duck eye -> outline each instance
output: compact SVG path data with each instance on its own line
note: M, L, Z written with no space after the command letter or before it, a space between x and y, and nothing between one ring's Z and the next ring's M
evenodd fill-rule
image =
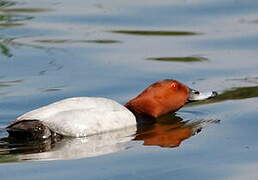
M171 88L176 89L178 87L176 83L172 83L170 86Z

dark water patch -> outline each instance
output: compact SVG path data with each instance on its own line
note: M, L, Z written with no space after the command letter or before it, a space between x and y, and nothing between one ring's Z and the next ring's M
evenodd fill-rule
M122 43L121 41L115 40L105 39L107 40L102 39L104 40L76 40L60 39L49 39L47 40L35 40L34 42L44 43L51 44L56 44L71 43L92 43L103 44L107 44Z
M5 44L0 42L0 50L1 54L7 57L12 57L13 55L10 51L10 50Z
M13 162L17 162L17 160L16 155L10 155L12 154L5 155L7 154L2 155L1 151L0 154L0 163L5 163L9 162L7 163Z
M190 106L194 105L205 104L213 103L226 101L229 100L239 100L243 99L254 98L258 97L258 86L254 86L250 87L244 87L234 88L230 90L224 92L220 94L216 97L215 98L202 101L198 102L194 102L188 105L190 105Z
M105 44L107 44L121 43L122 43L122 41L114 40L89 40L86 42L91 43Z
M0 9L0 12L16 13L34 13L47 12L51 11L50 9L34 8L8 8L6 9Z
M61 88L47 88L49 89L44 89L43 92L50 92L61 91L63 89Z
M7 13L8 14L4 14L0 15L0 22L9 23L20 21L24 21L33 19L34 18L33 16L19 15L15 14L11 14Z
M20 39L15 37L11 38L6 38L0 37L0 55L2 55L6 57L10 58L14 56L15 56L15 50L20 47L29 47L35 49L33 50L37 49L47 51L51 50L50 49L49 47L42 46L38 44L34 44L27 41L25 42L21 40ZM57 49L53 47L52 47L51 49ZM24 31L26 31L25 29Z
M198 57L191 56L187 57L163 57L151 58L147 58L147 60L163 61L174 62L201 62L208 61L208 59L203 57Z
M216 101L231 100L235 100L251 98L258 97L258 86L253 86L255 87L244 87L236 88L232 90L226 91L220 95L216 98L213 100Z
M0 88L9 87L16 85L24 81L22 80L13 80L9 81L0 81Z
M114 30L109 32L120 34L132 35L147 36L187 36L199 35L203 34L198 32L182 31L158 31L142 30Z
M0 28L14 27L18 26L22 26L25 24L23 23L0 23Z
M14 7L11 7L20 3L9 1L1 1L0 4L0 30L6 30L7 34L11 33L9 32L11 31L7 29L11 27L14 29L14 27L18 27L23 26L26 24L23 22L31 20L35 18L36 17L28 14L35 13L47 12L51 11L50 9L38 8L18 8L20 7L12 8ZM17 38L17 34L22 34L14 30L15 31L15 35Z
M11 6L16 5L16 2L12 1L8 1L2 0L0 2L0 8L3 8Z
M0 88L10 87L10 85L5 84L1 84L0 82Z
M51 92L62 91L65 87L66 86L61 86L59 87L54 87L42 89L39 89L43 92Z

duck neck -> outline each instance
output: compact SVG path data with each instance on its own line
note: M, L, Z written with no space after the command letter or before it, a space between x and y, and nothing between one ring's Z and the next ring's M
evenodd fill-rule
M155 122L156 122L156 118L149 115L145 113L138 111L129 103L128 103L124 105L127 109L131 111L134 115L136 117L137 123L149 124L149 123L151 124Z

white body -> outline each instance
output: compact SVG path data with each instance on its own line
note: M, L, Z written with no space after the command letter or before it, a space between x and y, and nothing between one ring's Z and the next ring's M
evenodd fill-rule
M16 119L13 123L26 120L38 120L51 129L52 131L65 136L77 137L81 137L105 132L124 128L129 126L136 125L136 119L132 112L130 112L127 108L111 99L91 97L78 97L76 98L68 98L37 109L24 114Z

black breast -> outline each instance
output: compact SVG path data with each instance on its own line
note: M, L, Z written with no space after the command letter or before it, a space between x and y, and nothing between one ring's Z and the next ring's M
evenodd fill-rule
M49 128L43 124L38 120L23 120L25 121L20 121L16 123L12 124L5 129L8 131L10 137L15 137L13 138L26 141L31 140L35 140L46 139L50 137L51 137L51 132Z

